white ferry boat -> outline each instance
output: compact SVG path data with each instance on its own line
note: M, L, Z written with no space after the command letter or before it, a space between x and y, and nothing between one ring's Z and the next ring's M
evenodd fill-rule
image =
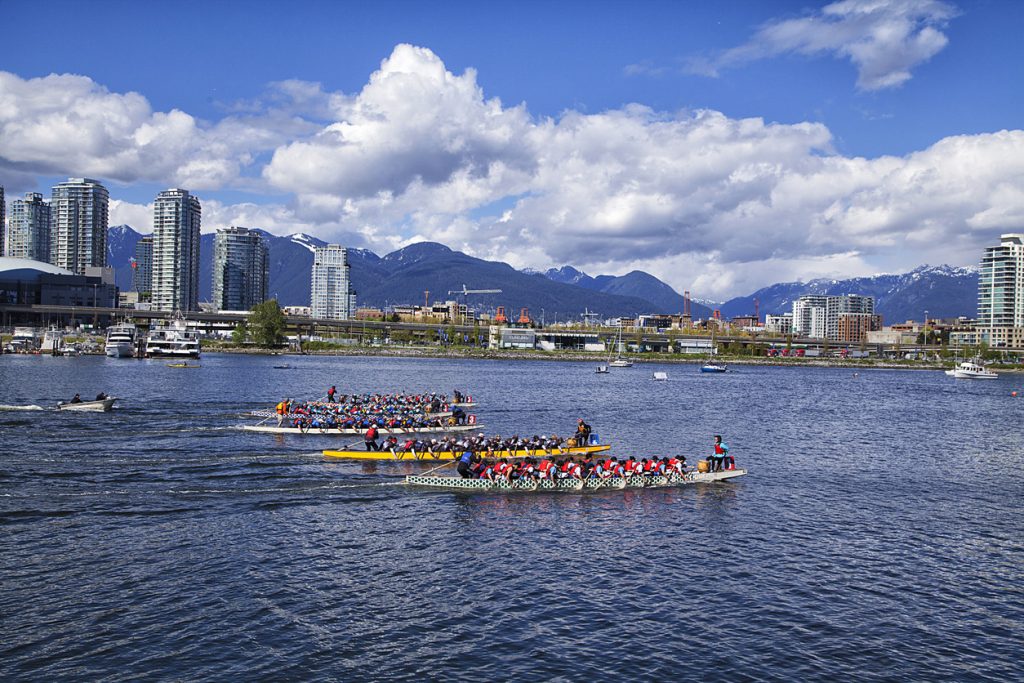
M183 319L176 319L157 323L151 328L147 337L145 353L146 357L199 358L201 349L198 334L194 329L189 329Z
M127 323L123 323L108 328L106 337L105 352L106 356L118 358L129 357L134 357L137 334L137 329L135 325Z
M945 371L949 374L958 379L998 379L998 374L984 367L979 360L962 361L958 366L951 371Z

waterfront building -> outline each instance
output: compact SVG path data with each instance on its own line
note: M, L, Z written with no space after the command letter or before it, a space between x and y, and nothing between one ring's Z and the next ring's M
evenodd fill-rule
M247 311L266 300L269 275L269 250L266 242L258 231L233 226L216 231L213 276L213 306L219 310Z
M351 319L355 309L355 293L351 290L350 269L347 258L347 249L338 245L328 245L315 248L311 280L311 309L313 318Z
M109 193L99 181L87 178L69 178L67 182L57 184L52 189L50 206L51 228L50 263L78 274L83 274L86 267L101 267L106 265Z
M5 234L6 230L5 215L6 205L4 193L4 187L0 185L0 258L6 254Z
M154 228L153 239L151 300L156 310L181 312L198 310L199 245L200 241L201 206L197 197L182 189L169 189L158 194L154 206Z
M0 300L6 304L26 306L41 305L87 307L116 307L118 302L118 289L113 283L112 273L99 268L95 274L76 274L48 263L28 259L0 257ZM35 322L35 314L30 311L7 313L9 324L18 324L23 321ZM74 314L54 314L55 321Z
M776 315L766 314L765 319L765 332L784 335L789 334L793 332L793 314L790 312L780 315Z
M826 338L826 317L828 297L819 295L804 295L792 303L792 333L802 336L816 338Z
M141 295L145 293L151 294L152 290L153 237L151 234L143 237L136 243L134 259L132 265L133 270L132 277L132 290Z
M829 338L842 343L865 343L868 338L868 333L882 329L882 321L880 315L865 313L842 313L837 316L835 335Z
M50 262L51 220L51 208L40 193L26 193L24 199L12 200L7 233L6 245L4 254L9 257L29 259L45 262Z
M980 265L978 297L978 319L977 323L980 340L993 347L1004 348L1024 348L1024 233L1001 234L1000 245L985 249Z
M863 341L862 332L879 329L881 325L880 318L874 315L874 297L848 294L846 295L804 295L792 303L792 330L794 334L812 338L819 338L840 341L853 341L848 335L856 336L856 341ZM842 338L840 332L840 319L844 320Z

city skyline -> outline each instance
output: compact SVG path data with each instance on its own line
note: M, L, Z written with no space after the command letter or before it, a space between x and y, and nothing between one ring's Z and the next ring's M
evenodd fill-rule
M63 176L92 175L111 188L110 221L152 231L153 198L162 187L185 186L202 198L206 230L242 224L280 235L303 232L350 247L386 252L417 241L437 241L474 256L542 270L567 264L591 273L649 272L678 289L721 300L775 282L905 272L924 263L976 266L986 246L1024 227L1024 132L1018 129L1022 89L1014 72L1016 30L1024 13L1018 2L850 1L838 3L735 3L711 9L648 2L627 12L619 6L588 7L586 25L573 23L583 6L567 2L536 21L506 17L493 47L470 31L474 21L499 15L458 3L428 12L407 3L340 10L324 6L324 20L299 42L286 39L300 18L268 4L266 16L222 43L208 39L240 7L219 5L188 39L196 41L182 69L175 73L144 18L157 9L105 2L85 13L68 3L53 23L56 48L45 52L22 35L4 43L0 90L15 106L0 115L0 181L11 198L52 185ZM277 63L249 48L228 60L229 49L279 29L295 53ZM318 39L337 26L344 13L348 24L369 27L343 49ZM577 32L573 53L558 41L569 25ZM137 60L110 49L116 33Z

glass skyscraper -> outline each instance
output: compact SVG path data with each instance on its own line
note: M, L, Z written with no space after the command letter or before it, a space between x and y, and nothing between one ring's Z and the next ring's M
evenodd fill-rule
M347 249L338 245L329 245L315 248L311 282L311 315L316 318L341 319L351 319L355 306L355 297L351 290L350 281L350 267L347 260Z
M980 264L979 278L977 327L982 341L993 347L1024 347L1024 233L1001 234L1000 245L986 248Z
M107 189L97 181L89 178L71 178L66 182L53 186L50 206L51 220L51 230L50 263L78 274L85 274L85 267L102 267L106 265L106 256L109 195Z
M10 257L30 259L46 262L50 262L51 222L51 213L50 206L40 193L26 193L24 199L12 201L9 222L7 230L6 255Z
M158 194L154 206L154 222L152 268L152 303L155 310L184 312L198 310L198 290L201 207L199 199L182 189L169 189Z
M216 231L213 271L213 304L219 310L247 311L266 300L268 287L269 255L267 243L258 231L233 226Z
M143 236L137 243L136 242L132 278L132 290L140 294L152 292L153 235Z

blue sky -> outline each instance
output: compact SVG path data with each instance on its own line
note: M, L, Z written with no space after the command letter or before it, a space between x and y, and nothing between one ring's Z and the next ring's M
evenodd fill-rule
M1000 232L1024 229L1021 134L1024 3L850 0L834 3L765 2L523 3L149 2L36 3L2 0L3 16L33 30L8 30L0 44L0 95L0 180L11 197L74 174L100 177L116 200L113 216L146 231L147 204L165 186L192 188L204 203L204 231L235 223L286 233L302 231L382 253L423 238L518 266L547 267L569 263L594 274L646 269L675 286L711 297L743 293L777 280L909 269L925 261L970 264Z

